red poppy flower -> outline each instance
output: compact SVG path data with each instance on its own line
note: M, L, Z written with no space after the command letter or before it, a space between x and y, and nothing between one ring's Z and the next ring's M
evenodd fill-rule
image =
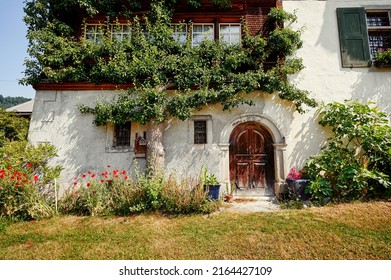
M34 181L38 181L39 179L39 178L36 174L33 178Z
M28 163L27 166L29 168L30 168L34 165L32 163Z
M82 174L82 177L85 178L86 176L86 174Z
M77 184L77 182L74 182L73 185L76 186Z
M102 179L102 180L99 181L102 183L104 183L106 181Z
M111 168L111 165L107 165L107 168Z
M97 175L93 174L92 173L91 178L93 178Z
M89 183L87 183L87 187L90 187L92 185Z
M30 243L26 246L31 247L34 245L31 243Z
M90 171L86 172L90 175L93 173Z
M127 174L126 170L122 170L121 173L122 175L126 175Z

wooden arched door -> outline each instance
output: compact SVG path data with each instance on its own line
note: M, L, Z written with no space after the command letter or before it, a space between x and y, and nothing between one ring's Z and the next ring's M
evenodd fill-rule
M258 123L254 122L247 122L238 125L232 132L230 138L229 156L230 158L230 180L235 182L237 188L244 190L265 189L272 186L274 178L274 151L272 138L269 132Z

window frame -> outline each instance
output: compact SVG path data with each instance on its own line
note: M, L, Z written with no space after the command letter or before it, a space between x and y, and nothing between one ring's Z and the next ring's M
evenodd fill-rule
M104 28L104 24L98 23L86 23L84 26L84 39L89 41L93 43L99 43L103 40L102 39L104 33L103 28ZM88 28L89 26L91 27L93 26L95 30L94 31L93 33L88 32ZM93 40L92 40L88 38L88 34L92 34L94 36ZM98 38L99 36L99 40Z
M123 126L129 125L128 134L129 139L126 146L122 143L118 144L117 141L118 135L117 137L118 125L112 124L108 124L106 130L106 144L105 151L108 153L117 153L128 152L132 152L134 148L132 144L132 131L133 127L132 123L129 121L122 125Z
M130 147L131 145L131 122L129 121L123 124L115 124L114 127L113 143L113 147L118 148ZM119 135L121 134L126 134L124 135Z
M231 45L241 45L242 31L242 25L239 23L219 23L218 25L218 29L219 41L225 42L226 44ZM221 32L221 26L224 26L222 25L228 26L231 30L231 26L238 26L239 28L238 38L238 42L232 42L231 38L232 38L231 32L227 33L229 34L229 41L227 41L223 38L222 34L226 34Z
M208 134L207 127L207 120L201 119L195 120L193 120L194 126L194 133L193 131L194 137L194 144L207 144L207 138ZM202 131L199 130L201 127ZM203 124L200 126L201 122ZM198 128L198 132L197 130Z
M193 115L188 121L188 144L193 145L200 148L204 147L204 146L212 143L213 139L213 127L212 116L210 115ZM206 142L204 143L195 143L195 122L198 121L205 121L206 123Z
M215 41L215 23L192 23L191 26L191 43L193 47L197 47L198 46L206 39L213 41ZM205 26L210 26L212 27L212 31L210 32L204 32L204 30L201 31L203 32L194 31L194 30L196 26L201 26L203 30ZM203 38L199 42L195 42L194 37L196 35L202 35Z
M115 38L120 41L127 40L131 40L132 34L132 28L130 24L119 23L117 24L111 24L111 38L113 39ZM121 31L117 31L116 28L121 28ZM125 28L127 28L127 31L125 31ZM117 36L118 34L120 37L120 38Z
M336 9L337 15L338 28L342 68L366 68L376 64L375 58L377 51L373 51L374 47L371 40L370 35L380 31L384 31L390 34L390 42L391 40L391 6L368 6L366 7L356 7L338 8ZM390 22L390 26L369 26L368 21L368 15L372 12L383 12L388 14L388 18ZM381 46L377 47L378 51L384 47ZM351 23L355 20L357 25ZM389 47L384 48L391 48L391 42Z
M184 23L171 23L171 25L173 28L173 33L172 35L174 40L181 44L185 44L188 36L188 24ZM178 31L179 26L180 27L184 27L185 31ZM184 41L181 40L181 36L184 36Z
M366 17L367 30L368 34L368 39L369 49L372 61L373 60L375 60L376 53L381 49L387 48L391 48L391 7L386 8L382 8L376 7L378 8L367 8L365 9ZM387 14L388 20L388 25L373 26L368 24L368 14L372 14L370 13L383 13ZM373 46L371 38L371 34L373 34L372 37L374 37L373 35L380 32L388 33L390 38L389 39L389 46L386 47L382 46L379 47ZM374 48L377 48L377 51L373 51Z

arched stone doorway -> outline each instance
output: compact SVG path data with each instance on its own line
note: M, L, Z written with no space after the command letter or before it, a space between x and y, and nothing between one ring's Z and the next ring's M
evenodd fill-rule
M249 188L237 192L236 195L255 195L260 196L264 195L269 196L278 195L282 186L284 185L287 172L285 164L285 152L286 146L285 138L271 118L264 115L250 114L245 114L228 121L224 128L221 131L219 142L219 146L221 154L220 177L222 184L232 184L231 178L235 180L235 175L231 175L231 157L230 152L232 148L230 142L232 137L238 133L234 131L237 127L240 132L242 125L245 126L249 124L254 127L260 128L260 132L255 128L256 139L261 133L268 143L268 163L272 165L268 171L266 170L266 175L265 180L266 184L264 189L260 188L254 191ZM262 162L259 162L260 165L256 167L262 167ZM258 171L262 172L261 168L258 168ZM254 130L249 134L254 133ZM260 186L258 182L258 188Z
M261 195L274 195L274 150L273 141L269 132L258 122L250 121L239 124L235 127L230 135L229 144L229 156L230 182L234 182L238 192L247 194L251 193Z

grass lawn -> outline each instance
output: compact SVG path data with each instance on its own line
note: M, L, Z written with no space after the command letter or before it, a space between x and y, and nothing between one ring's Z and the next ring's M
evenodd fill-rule
M167 260L184 259L344 259L391 259L391 202L373 202L345 204L301 210L285 210L269 213L249 213L244 214L224 212L207 216L200 215L171 217L157 214L150 214L126 217L86 217L64 216L42 221L22 222L0 226L0 259L94 259L163 259Z

